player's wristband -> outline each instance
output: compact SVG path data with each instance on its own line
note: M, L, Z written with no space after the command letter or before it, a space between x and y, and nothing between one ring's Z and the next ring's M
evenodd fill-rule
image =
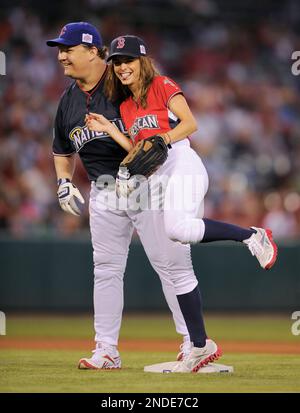
M172 148L171 143L171 138L167 132L165 133L164 133L161 135L163 138L168 148L170 149ZM168 142L167 143L165 138L168 138Z
M71 182L72 181L68 178L61 178L57 180L57 185L59 186L65 183Z

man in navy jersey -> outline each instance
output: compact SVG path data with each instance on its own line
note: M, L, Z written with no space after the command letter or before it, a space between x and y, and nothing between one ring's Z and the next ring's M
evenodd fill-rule
M76 22L65 25L58 38L46 41L49 47L58 47L58 59L64 70L64 74L74 80L61 97L56 116L55 122L53 148L54 160L58 183L58 197L61 208L69 213L79 216L84 203L83 197L72 182L75 166L75 155L79 155L87 172L91 185L89 207L94 266L94 322L96 347L91 358L84 358L79 361L79 369L115 369L121 367L120 355L117 349L123 306L123 277L134 224L150 262L159 275L167 302L172 312L176 327L176 331L184 336L184 342L179 358L191 348L186 326L176 298L174 287L169 278L170 271L183 271L182 262L187 263L186 271L192 271L188 247L169 241L164 233L151 232L151 221L146 231L141 223L142 215L107 205L104 189L95 184L102 176L115 178L121 161L127 154L107 133L90 131L85 124L85 117L90 112L101 113L125 133L119 110L119 102L110 102L104 95L103 90L107 67L105 59L105 51L100 34L94 26L85 22ZM176 258L171 265L168 261L168 248ZM72 288L72 279L69 286ZM159 247L164 244L164 249Z

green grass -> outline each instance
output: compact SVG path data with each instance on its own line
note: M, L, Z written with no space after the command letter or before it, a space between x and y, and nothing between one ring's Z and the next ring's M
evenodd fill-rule
M6 350L1 352L0 360L1 366L0 388L2 392L66 392L127 393L143 393L147 392L170 393L234 392L300 392L300 358L295 356L240 354L229 354L222 358L223 363L233 364L235 370L233 374L156 374L143 372L144 365L153 364L159 361L171 360L175 355L171 353L138 353L126 352L122 353L123 369L119 371L83 371L76 369L76 363L83 353L76 351L18 351Z
M122 352L123 369L119 371L81 371L76 368L78 359L89 354L89 349L85 352L72 350L68 351L64 350L23 350L1 349L0 354L0 392L51 392L140 393L191 393L214 392L300 392L300 356L283 354L226 353L219 362L234 366L234 374L160 374L144 373L142 369L145 365L174 360L174 353L160 352ZM229 316L208 315L206 321L209 335L219 340L286 342L298 342L300 347L300 336L292 336L290 315L284 316ZM92 316L75 316L23 317L7 314L7 338L37 338L58 337L65 338L93 338ZM121 338L132 339L180 339L175 331L171 318L167 316L124 316Z

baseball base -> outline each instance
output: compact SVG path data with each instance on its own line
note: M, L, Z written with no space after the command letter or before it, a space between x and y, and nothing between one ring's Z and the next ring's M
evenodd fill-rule
M232 366L225 365L216 363L208 363L207 365L199 369L197 373L232 373L234 370ZM174 367L177 362L175 361L171 361L173 362L167 362L146 366L144 368L144 372L157 373L171 373L172 368Z

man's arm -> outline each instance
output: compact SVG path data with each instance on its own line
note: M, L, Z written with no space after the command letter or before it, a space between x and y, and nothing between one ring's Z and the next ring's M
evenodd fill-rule
M54 162L57 178L57 180L65 178L70 180L71 181L72 180L75 169L75 155L63 156L55 156L54 154Z

